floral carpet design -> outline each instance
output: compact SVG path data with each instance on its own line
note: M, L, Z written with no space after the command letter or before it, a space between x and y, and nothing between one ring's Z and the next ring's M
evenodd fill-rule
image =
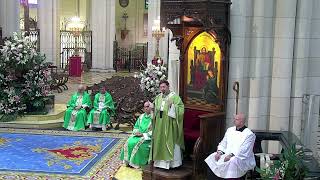
M9 141L5 138L0 138L0 146L5 146L8 142Z
M121 165L119 158L120 149L128 136L124 134L117 134L98 132L77 132L63 131L41 130L26 130L0 129L0 179L87 179L111 179ZM10 139L15 139L15 141L10 141Z
M75 162L73 163L79 166L86 160L89 160L93 158L95 154L98 154L101 150L101 144L91 145L82 144L81 142L75 142L74 145L64 145L63 147L59 147L55 149L39 148L33 149L34 152L43 153L47 153L48 157L46 157L48 166L52 166L56 164L58 165L62 165L65 169L71 169L73 166L63 162L64 159L68 162Z
M6 146L10 146L10 142L15 141L17 142L21 140L22 139L16 139L2 138L0 135L0 148Z

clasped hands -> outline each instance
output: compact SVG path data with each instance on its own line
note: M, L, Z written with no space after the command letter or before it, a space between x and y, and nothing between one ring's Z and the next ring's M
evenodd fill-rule
M100 107L96 110L100 111L105 110L109 111L110 109L110 107L107 107L106 106L102 107L100 109Z
M218 151L218 153L217 151L215 156L216 157L214 157L217 162L221 157L222 155L222 153ZM233 158L233 154L228 154L230 155L225 156L224 161L225 162L229 161L231 158L232 156Z
M142 137L143 135L143 134L139 132L135 132L137 133L134 133L135 136Z
M78 110L82 108L82 106L77 106L73 109Z

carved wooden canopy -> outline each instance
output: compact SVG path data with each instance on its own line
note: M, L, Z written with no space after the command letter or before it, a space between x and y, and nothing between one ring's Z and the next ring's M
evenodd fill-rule
M176 44L180 52L180 85L179 92L186 104L195 104L194 101L203 103L198 107L204 108L202 107L209 104L200 97L205 95L201 95L204 82L209 83L208 81L202 79L208 79L205 74L210 71L208 67L197 70L200 66L195 64L201 59L194 59L199 56L193 56L200 53L195 48L193 55L188 55L189 48L195 38L202 33L207 33L214 37L214 41L218 44L221 54L219 62L209 58L208 62L218 62L218 66L214 65L212 69L216 70L215 74L219 74L219 81L212 84L217 84L218 89L215 93L218 97L220 101L215 103L207 109L212 112L224 111L226 103L225 99L227 91L228 70L229 48L231 41L231 34L229 28L229 21L231 0L161 0L161 6L160 15L161 26L170 29L173 34L173 38L170 40L176 40ZM199 79L204 81L200 83L191 83L199 80ZM200 77L192 80L195 76ZM200 76L196 71L202 73ZM188 99L192 99L190 103ZM207 57L210 56L208 52ZM211 55L214 53L212 50Z
M207 31L214 31L222 44L230 44L231 38L229 27L229 12L231 1L229 0L161 0L161 25L168 28L172 30L175 40L179 40L183 35L182 27L201 27ZM180 49L182 44L179 45L177 44Z

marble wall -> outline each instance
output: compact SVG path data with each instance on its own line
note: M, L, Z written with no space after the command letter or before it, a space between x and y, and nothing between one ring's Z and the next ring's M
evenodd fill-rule
M3 37L7 37L11 36L13 32L17 32L20 31L19 24L20 20L19 19L19 5L20 1L18 0L9 0L11 1L5 0L0 0L0 27L2 27L2 35Z
M301 133L301 127L304 115L302 99L305 94L320 94L320 75L319 42L320 22L319 20L320 14L317 10L320 6L320 2L315 0L306 1L300 0L233 0L231 7L231 22L230 26L232 34L232 41L230 55L229 87L228 91L227 124L232 126L232 119L234 112L234 94L231 88L234 81L240 81L240 110L248 115L248 125L251 129L268 130L290 130L300 137ZM319 115L318 111L316 116L312 118L312 122L318 121Z

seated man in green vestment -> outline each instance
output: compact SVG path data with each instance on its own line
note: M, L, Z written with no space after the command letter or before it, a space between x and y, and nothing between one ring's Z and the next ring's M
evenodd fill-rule
M184 150L184 140L183 125L184 109L184 105L181 99L178 95L173 92L169 90L169 82L165 80L160 82L160 88L161 94L157 95L154 101L155 107L155 124L153 132L154 137L153 150L152 154L153 154L154 167L166 169L174 168L178 167L182 165L182 150Z
M94 107L90 112L88 116L88 119L87 124L89 124L89 128L92 129L93 127L100 128L104 131L107 129L106 125L110 124L110 116L113 116L115 112L114 104L113 100L111 96L106 90L105 86L103 86L100 88L100 92L95 95L94 102Z
M123 160L126 165L129 165L135 168L139 168L147 164L149 159L150 146L152 130L152 121L153 113L152 115L153 104L150 102L145 102L144 105L144 114L140 115L135 124L134 127L132 135L129 137L122 150L121 151L120 159Z
M86 125L87 115L86 108L88 108L91 106L91 102L89 94L85 91L85 86L81 85L79 85L78 90L77 92L73 94L67 105L67 109L65 113L63 127L69 130L76 131L80 130L84 130Z

